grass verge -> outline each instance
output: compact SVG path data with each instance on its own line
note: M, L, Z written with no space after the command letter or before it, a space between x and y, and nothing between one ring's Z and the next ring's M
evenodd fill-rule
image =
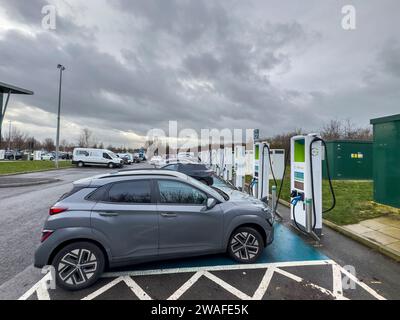
M323 217L328 220L339 225L355 224L361 221L391 214L395 214L400 215L400 209L395 208L388 206L379 204L373 201L373 181L349 180L334 180L332 182L336 198L336 205L333 210L324 214ZM281 193L281 200L290 201L290 169L288 166ZM330 207L332 202L332 198L327 180L323 180L323 206L324 210ZM271 179L270 184L270 191L273 183ZM278 180L278 191L280 184L281 180ZM246 181L250 181L251 178L246 177Z
M51 169L55 169L55 163L52 161L0 161L0 175L9 174L28 172L43 171L49 170ZM68 168L72 166L71 161L59 161L59 168Z

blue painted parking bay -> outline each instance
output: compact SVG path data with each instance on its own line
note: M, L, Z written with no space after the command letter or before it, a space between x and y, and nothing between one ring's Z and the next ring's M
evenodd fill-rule
M280 223L276 223L274 227L275 229L275 238L272 244L265 248L261 257L256 263L270 263L296 261L304 261L327 260L329 258L307 243L298 235L287 227ZM139 265L133 269L136 270L159 269L178 268L187 268L229 265L238 264L238 263L230 259L227 255L221 254L218 255L213 255L167 261Z

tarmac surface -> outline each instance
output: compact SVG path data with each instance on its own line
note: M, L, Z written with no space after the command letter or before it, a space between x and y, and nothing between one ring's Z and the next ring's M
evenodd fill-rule
M98 168L75 168L62 170L20 175L21 178L50 179L59 179L59 181L49 184L21 187L2 188L0 192L0 299L114 299L168 299L172 300L189 299L400 299L400 264L328 228L324 228L322 240L319 245L297 233L287 220L290 212L285 208L280 206L280 211L286 222L275 224L276 238L272 245L266 248L261 258L255 264L245 265L234 263L224 255L217 255L158 262L111 270L95 285L87 289L73 293L58 289L50 289L48 284L52 274L42 274L40 270L33 267L33 254L39 242L42 225L48 213L48 208L64 193L70 190L72 181L113 170ZM131 166L137 168L147 166L140 164Z

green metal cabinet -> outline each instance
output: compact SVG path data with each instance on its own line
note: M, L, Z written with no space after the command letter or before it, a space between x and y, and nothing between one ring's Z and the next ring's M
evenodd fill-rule
M372 141L346 140L335 140L326 142L330 173L332 179L339 180L372 180L373 167L372 163L373 159L372 152L373 154L373 146ZM323 163L323 177L327 179L327 174L325 160Z
M373 126L374 139L373 143L374 161L373 168L374 190L374 200L380 203L400 208L400 114L391 116L373 119L370 121Z

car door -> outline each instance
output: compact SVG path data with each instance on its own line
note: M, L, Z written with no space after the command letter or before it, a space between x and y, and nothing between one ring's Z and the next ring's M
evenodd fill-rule
M212 209L206 209L207 194L188 183L175 180L163 179L158 179L156 186L158 196L157 203L157 208L159 215L159 255L169 254L211 252L220 250L222 245L222 212L218 204Z
M104 193L104 200L97 202L92 211L91 220L92 228L96 231L100 232L107 238L110 245L113 256L117 258L130 258L128 259L144 258L158 255L158 215L155 201L152 198L152 180L148 179L146 180L131 180L112 183Z

